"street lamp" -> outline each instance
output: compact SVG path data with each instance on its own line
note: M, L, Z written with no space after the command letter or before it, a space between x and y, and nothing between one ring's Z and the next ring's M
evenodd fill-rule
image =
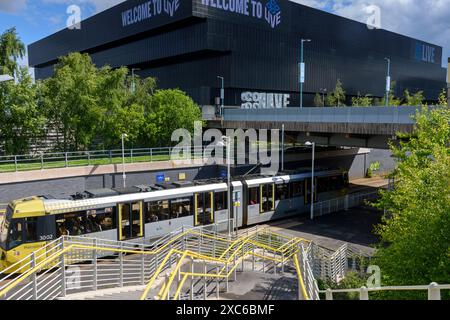
M386 107L389 107L389 98L391 87L391 77L390 73L391 65L391 59L387 57L385 59L387 62L387 69L386 86Z
M222 136L222 141L219 142L218 145L223 147L224 146L226 147L227 157L226 155L227 161L227 192L228 206L227 204L228 210L228 222L227 227L228 233L230 236L231 229L230 231L231 212L231 207L233 203L233 201L231 201L231 155L230 157L231 151L231 138L227 136Z
M323 107L325 107L325 95L327 91L327 89L325 88L321 88L320 90L322 93L322 97Z
M132 77L132 90L131 88L132 93L134 93L136 88L135 81L135 71L139 71L141 69L137 68L133 68L131 69Z
M217 78L221 80L221 84L220 99L221 103L220 110L220 115L224 116L223 115L224 103L224 77L220 76L217 76Z
M126 180L125 163L125 154L124 139L129 136L127 134L123 134L121 135L122 145L122 155L123 173L123 187L125 190L126 186Z
M301 57L299 69L300 75L299 74L300 88L300 108L303 108L303 84L305 81L305 72L304 53L304 43L307 42L311 42L311 39L301 39Z
M305 143L305 146L312 147L312 177L311 182L311 204L310 219L313 220L314 218L314 189L315 191L314 175L315 155L315 142L309 142L309 141Z
M13 77L9 75L5 74L6 75L0 75L0 83L3 82L11 81L14 80L14 77Z

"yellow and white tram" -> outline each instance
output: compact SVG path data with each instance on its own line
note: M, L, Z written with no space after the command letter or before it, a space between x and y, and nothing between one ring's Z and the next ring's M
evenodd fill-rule
M231 187L232 201L227 200L227 183L217 180L173 183L163 185L137 186L127 189L103 189L87 191L82 194L78 194L69 199L52 199L48 197L34 197L13 201L8 206L0 230L0 270L4 269L44 246L50 241L65 235L84 236L121 241L144 238L158 238L183 226L200 226L228 220L228 207L230 207L230 217L238 228L301 214L308 211L311 197L311 173L299 173L268 177L254 176L234 180ZM315 201L322 201L344 194L348 186L348 173L343 171L320 171L315 174Z

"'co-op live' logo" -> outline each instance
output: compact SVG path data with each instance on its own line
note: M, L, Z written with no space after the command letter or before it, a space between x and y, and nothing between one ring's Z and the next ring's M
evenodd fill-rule
M281 22L281 11L280 7L276 1L275 0L271 0L266 4L265 13L265 18L272 28L274 28L280 24Z

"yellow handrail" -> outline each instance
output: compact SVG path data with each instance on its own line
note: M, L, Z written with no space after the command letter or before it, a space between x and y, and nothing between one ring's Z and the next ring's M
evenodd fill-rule
M299 284L301 288L302 294L305 300L309 300L308 294L305 287L304 281L302 276L300 267L297 254L295 254L293 258L299 282Z

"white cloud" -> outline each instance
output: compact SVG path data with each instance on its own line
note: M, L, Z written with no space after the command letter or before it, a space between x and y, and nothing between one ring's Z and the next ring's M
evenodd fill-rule
M4 12L13 13L21 11L25 9L26 9L27 5L26 0L1 0L0 3L0 12Z
M444 47L444 59L446 65L447 57L450 57L450 47L449 43L450 35L450 0L345 0L290 0L320 9L326 9L336 14L365 23L368 17L366 10L367 6L376 5L381 9L381 28L416 38L439 45Z

